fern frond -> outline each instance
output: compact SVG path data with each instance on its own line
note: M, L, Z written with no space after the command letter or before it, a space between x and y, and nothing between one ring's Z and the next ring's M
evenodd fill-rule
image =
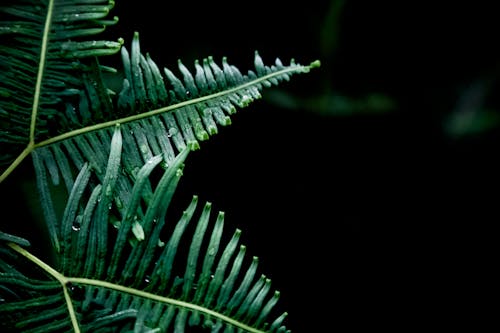
M269 67L255 51L253 69L244 74L224 57L220 63L209 57L195 61L192 70L178 60L176 70L159 67L149 54L141 52L138 32L133 35L130 50L123 46L123 40L105 41L91 39L118 20L106 18L114 5L113 0L50 0L39 2L31 0L9 1L0 5L0 149L1 182L28 156L32 157L41 206L54 251L55 263L51 266L24 249L29 241L0 231L0 327L2 331L20 330L24 332L58 332L63 331L116 332L183 332L191 326L206 327L215 332L288 332L283 323L288 313L274 313L280 294L271 288L271 280L258 272L258 257L248 258L246 246L240 244L241 232L238 228L229 238L223 233L225 217L223 212L213 213L211 202L200 205L196 195L178 219L172 221L173 213L168 211L188 154L218 132L220 128L231 124L232 115L261 97L261 91L319 66L319 61L303 67L292 60L286 66L278 59ZM100 64L101 56L121 54L124 79L120 91L109 90L102 71L117 71Z
M116 23L118 19L106 20L108 14L114 5L114 1L108 0L93 1L91 6L76 0L62 1L50 0L46 1L18 0L15 1L3 1L0 7L1 18L0 25L0 103L1 147L0 164L4 166L10 163L19 163L32 148L34 144L48 138L61 121L62 111L77 99L84 87L83 74L91 70L85 58L114 54L119 51L122 41L89 40L89 37L101 32L109 25Z
M118 179L128 177L121 172L122 140L120 127L115 127L103 182L93 186L89 180L96 177L86 163L75 178L63 216L56 224L60 248L55 266L51 267L22 248L26 243L10 235L2 234L0 251L7 253L0 257L0 280L5 288L0 290L0 297L6 300L0 307L0 313L19 330L37 332L56 332L64 330L103 332L113 329L120 332L150 330L183 332L192 326L209 327L214 331L220 330L246 332L282 332L287 330L282 324L286 313L271 321L280 293L271 291L271 279L257 273L258 257L247 258L246 246L239 244L241 232L238 228L227 241L223 234L225 213L212 214L212 205L207 201L199 211L198 197L194 196L175 225L167 211L182 173L183 165L190 148L183 150L164 171L158 181L153 181L151 176L160 164L161 156L156 156L142 166L132 186L131 194L119 209L110 198L118 189ZM19 262L19 254L28 259L37 269L14 270L13 261ZM185 247L190 249L185 253L178 250Z
M101 68L96 61L89 61L93 70L83 75L84 90L79 93L79 106L73 110L71 103L66 122L58 124L63 133L34 144L32 154L43 210L46 217L54 246L59 250L59 242L56 230L56 217L49 188L64 181L68 196L73 187L73 174L87 163L95 173L99 182L105 182L107 161L114 125L121 124L124 147L121 157L123 170L131 179L119 178L116 192L112 199L119 208L127 201L132 187L130 180L135 180L141 166L155 156L163 155L162 168L170 165L182 150L199 148L199 142L218 132L218 127L231 124L230 117L239 107L244 107L261 96L260 92L263 88L289 79L291 75L306 72L318 64L303 67L293 61L285 67L278 58L273 66L266 66L256 51L254 60L255 70L243 75L224 58L220 68L211 57L203 59L203 66L195 62L196 74L191 74L179 60L178 65L182 80L166 67L162 73L149 55L143 56L140 51L139 38L137 32L133 39L130 55L125 47L121 48L125 75L122 91L115 95L109 95L100 74ZM102 122L85 127L86 123L100 119ZM118 114L125 116L117 119Z
M289 79L293 74L304 73L319 65L316 61L308 66L299 65L292 59L289 65L284 65L278 58L272 66L265 65L257 51L254 57L255 70L249 70L245 76L224 57L220 67L211 56L195 62L193 74L179 59L178 68L181 78L172 70L164 67L162 72L149 54L143 55L140 50L139 35L136 31L132 40L130 54L126 47L121 47L124 77L122 89L117 93L110 94L103 81L100 73L102 68L96 60L89 61L88 70L82 74L83 89L75 91L77 103L66 103L63 112L58 113L63 116L50 137L36 141L24 151L23 157L35 149L52 146L61 160L47 162L57 167L52 169L51 174L60 174L55 170L60 169L63 178L69 178L66 170L58 165L67 166L72 159L77 168L81 167L81 161L87 159L99 173L107 163L98 152L105 151L110 145L110 128L120 123L128 137L123 139L137 149L132 149L126 158L129 164L128 171L138 170L139 166L154 155L164 154L167 164L188 145L190 149L198 149L202 141L217 133L219 126L228 126L231 122L231 115L261 97L261 90ZM52 177L56 184L59 178ZM44 152L44 156L54 155Z
M119 112L123 114L137 114L124 118L121 122L136 120L154 115L161 114L169 135L173 137L177 149L183 149L184 145L189 145L191 149L199 148L199 142L218 132L218 126L225 126L231 123L230 116L240 108L246 107L261 96L262 87L270 87L290 78L294 74L307 72L316 65L304 66L296 64L293 59L287 67L278 58L272 66L265 65L257 51L254 58L255 70L249 70L246 75L242 74L237 67L229 64L226 57L222 57L222 66L220 66L210 57L195 61L193 74L179 59L177 65L181 78L168 68L163 68L163 74L149 54L143 55L140 50L139 35L136 31L133 38L130 54L125 47L121 49L125 75L123 88L118 95L117 103Z

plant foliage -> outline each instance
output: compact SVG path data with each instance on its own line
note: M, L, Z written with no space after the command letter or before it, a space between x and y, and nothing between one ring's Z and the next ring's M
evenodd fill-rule
M286 312L279 313L275 307L280 293L272 290L270 279L258 272L258 258L247 256L245 246L239 243L241 231L237 229L230 238L223 233L224 212L212 213L211 202L200 203L196 194L179 218L167 213L189 153L230 123L232 114L261 97L262 89L287 81L295 74L306 73L320 62L305 66L292 62L285 66L278 58L272 66L265 65L257 51L254 57L255 69L243 74L225 58L218 64L211 56L195 62L191 70L179 60L177 71L159 67L149 54L141 52L138 32L134 33L128 50L123 40L111 41L93 39L107 27L118 22L117 18L107 18L115 2L102 0L49 0L43 1L17 0L0 4L0 98L1 183L28 157L32 160L42 209L55 259L50 265L27 250L29 240L0 231L0 328L4 331L40 332L184 332L195 326L214 332L284 332ZM123 83L118 91L111 90L102 76L105 71L116 73L117 69L100 65L103 56L116 56L122 59Z

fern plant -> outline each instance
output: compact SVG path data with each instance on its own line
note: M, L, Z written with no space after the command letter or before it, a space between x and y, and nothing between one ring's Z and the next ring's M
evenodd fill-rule
M248 256L245 245L239 244L241 232L238 228L228 237L224 232L224 212L212 212L211 202L202 203L195 194L180 216L172 216L168 211L190 151L200 148L203 142L231 123L232 115L261 97L262 89L276 85L296 74L308 72L319 65L318 60L306 66L291 61L287 66L278 59L269 67L256 51L254 58L255 69L243 74L225 58L219 63L211 57L196 61L192 71L179 60L177 71L159 67L149 54L141 52L139 34L135 32L128 49L122 38L115 41L94 39L119 19L108 17L115 3L111 0L17 0L2 2L0 24L0 82L1 184L22 164L31 159L36 180L40 205L51 242L52 258L39 258L29 251L29 240L5 231L8 221L3 220L0 233L0 331L45 332L187 332L195 328L216 332L288 332L284 322L287 313L278 310L279 292L272 289L270 279L258 271L258 258ZM101 65L102 59L107 56L120 58L124 77L121 88L114 92L103 78L103 72L118 73L116 68Z

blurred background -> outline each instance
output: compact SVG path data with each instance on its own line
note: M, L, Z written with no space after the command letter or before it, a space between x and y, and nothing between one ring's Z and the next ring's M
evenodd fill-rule
M113 14L121 19L117 26L106 29L105 37L115 40L122 36L128 49L134 32L139 31L142 53L149 53L157 65L176 71L178 58L190 69L195 60L211 56L220 64L223 55L243 73L253 68L254 50L258 50L265 63L271 65L277 56L286 64L292 58L304 65L320 59L321 67L263 92L263 98L232 116L232 123L190 156L174 202L184 209L193 194L213 203L213 209L226 211L226 234L240 227L248 255L260 257L260 271L272 279L274 288L282 292L278 310L289 312L285 325L295 333L316 332L358 332L367 328L388 331L471 326L476 331L492 312L477 296L490 297L489 281L493 275L496 226L500 216L499 196L500 180L498 153L500 117L500 51L495 47L500 33L500 21L492 2L434 3L411 4L401 1L310 1L302 3L261 1L241 2L159 2L144 0L136 3L117 1Z
M158 65L177 70L176 61L180 58L187 67L211 54L219 64L223 55L243 72L253 68L253 53L258 50L265 63L272 64L277 56L286 64L293 58L302 65L320 59L321 67L272 89L263 90L263 99L234 115L232 124L190 156L179 190L186 205L192 193L226 212L226 229L241 228L248 253L261 257L260 270L272 279L274 287L282 292L280 308L289 312L287 326L294 332L332 331L347 332L378 328L391 331L471 325L478 329L478 318L473 316L473 309L481 306L474 296L489 293L485 283L493 272L489 267L494 245L494 226L499 220L499 198L500 178L498 156L500 108L499 92L500 52L494 47L499 37L500 21L492 3L411 3L400 1L311 1L302 3L261 1L231 3L179 1L174 5L142 0L138 6L118 0L115 11L121 22L106 32L114 38L123 37L128 47L134 30L140 33L142 53L149 52Z

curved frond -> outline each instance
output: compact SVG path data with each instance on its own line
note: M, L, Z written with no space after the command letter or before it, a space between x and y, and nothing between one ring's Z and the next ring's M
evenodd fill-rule
M14 324L16 329L28 332L55 332L72 330L76 332L141 331L182 332L193 326L209 328L213 331L236 332L287 332L282 323L287 313L276 313L275 306L281 294L271 289L271 280L258 272L258 257L248 257L246 247L240 243L241 230L236 229L230 238L223 234L225 216L223 212L213 213L211 203L200 204L195 195L175 224L167 211L180 178L189 147L182 151L164 171L159 166L162 159L161 155L153 156L138 172L127 200L119 207L110 199L119 189L117 180L127 176L120 171L123 148L120 127L115 127L103 181L93 186L91 180L97 177L85 162L75 179L64 212L55 225L59 246L56 264L52 268L21 247L28 244L13 236L0 233L0 278L1 316L12 320L2 321L2 325ZM15 262L24 262L27 266L20 270ZM159 178L152 175L160 170ZM22 261L20 255L28 261Z
M247 106L254 101L260 98L262 89L287 81L294 74L307 72L320 64L315 62L307 66L299 65L292 59L289 65L284 65L278 58L272 66L265 65L259 54L255 52L254 61L255 69L243 74L224 57L220 65L210 56L194 63L194 71L190 71L179 59L177 72L166 68L160 69L149 54L140 53L139 33L135 33L131 45L130 53L126 47L121 47L124 77L121 91L111 94L101 76L102 67L95 60L86 67L88 71L82 73L83 88L70 90L76 94L74 102L65 104L63 109L57 112L60 116L50 136L45 139L35 140L24 152L23 157L35 149L51 146L59 146L49 149L56 150L64 162L46 161L56 167L52 174L58 169L63 178L68 178L60 164L73 160L76 167L80 167L81 156L85 156L97 171L101 171L105 166L105 160L99 157L99 151L106 151L110 144L110 129L119 122L127 135L126 140L134 147L124 153L131 164L129 170L135 170L153 155L163 154L168 162L187 146L191 149L200 148L200 142L217 133L220 126L228 126L231 122L231 116L239 109ZM48 158L53 154L44 154Z
M148 53L141 53L138 33L136 32L132 40L130 53L125 46L121 50L125 76L122 90L118 94L116 105L119 114L130 115L123 118L121 123L158 115L177 149L182 150L186 144L192 149L197 149L200 141L204 141L218 132L218 126L228 126L231 122L231 117L238 109L246 107L261 97L262 89L289 80L292 75L299 73L307 73L316 63L306 66L299 65L292 59L289 65L284 65L278 58L272 66L265 65L257 51L254 56L255 69L242 74L237 67L230 65L226 57L222 57L222 63L218 64L211 56L194 62L192 72L179 58L176 71L166 68L160 69Z

